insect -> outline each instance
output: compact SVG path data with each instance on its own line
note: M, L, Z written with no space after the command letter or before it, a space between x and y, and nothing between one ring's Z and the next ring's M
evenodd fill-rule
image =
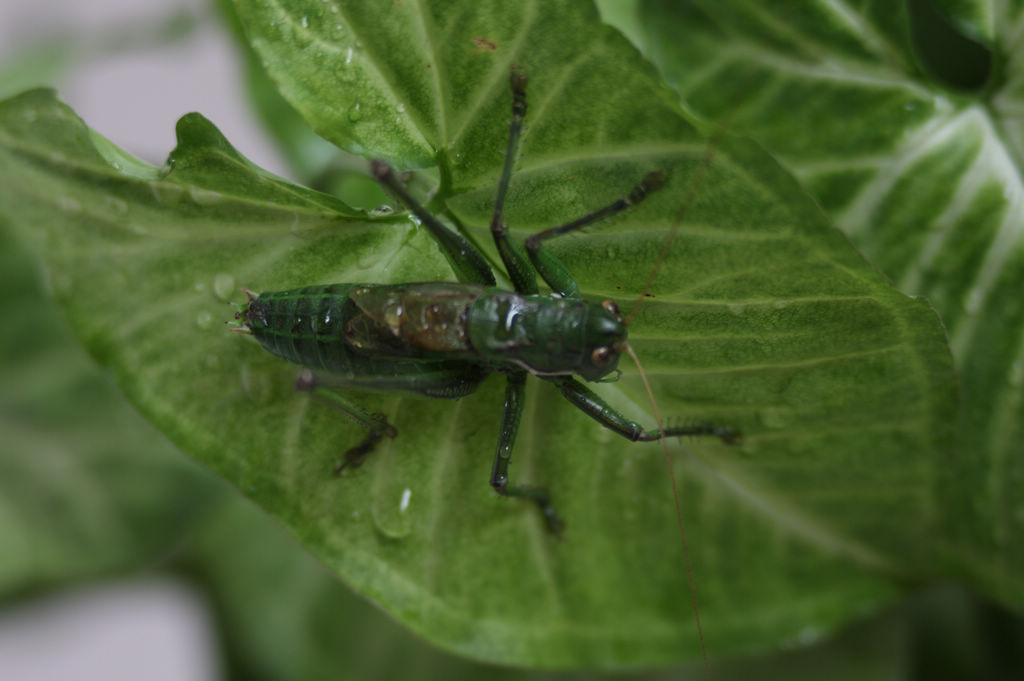
M410 195L392 168L382 160L371 162L373 176L404 203L434 236L460 281L381 285L344 283L253 294L236 315L240 330L250 332L263 348L282 358L306 367L298 386L319 393L368 429L367 438L347 451L335 472L359 465L383 437L396 437L397 431L382 414L370 414L339 393L326 389L316 372L326 373L336 385L407 391L437 398L460 398L473 392L489 374L496 372L506 375L505 401L489 484L501 495L521 498L537 504L551 532L561 532L563 525L546 490L509 483L509 465L524 404L524 386L529 373L555 385L568 401L609 430L633 441L656 441L664 436L711 435L732 443L739 435L731 428L704 424L648 429L621 414L580 381L614 380L621 352L628 351L627 325L614 301L586 302L567 267L545 249L545 242L629 209L662 186L665 175L653 170L625 195L602 208L576 220L532 235L525 242L525 252L510 240L502 213L526 113L526 75L511 69L512 115L503 170L499 181L490 230L514 291L497 288L495 276L482 253L458 233L448 228ZM551 295L539 293L537 275L553 290Z

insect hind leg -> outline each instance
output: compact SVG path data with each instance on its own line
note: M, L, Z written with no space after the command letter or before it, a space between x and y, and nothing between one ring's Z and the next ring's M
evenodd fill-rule
M371 171L375 179L387 190L393 194L414 214L430 232L445 256L459 281L480 284L487 286L494 286L496 282L494 275L485 257L473 244L460 234L445 226L436 216L415 200L399 180L393 168L382 159L373 159L371 163Z
M516 291L522 294L535 294L539 291L536 278L536 272L529 259L508 237L508 228L504 221L503 208L517 156L527 108L525 88L527 77L514 65L510 71L510 84L513 94L512 117L509 126L509 134L502 174L498 184L490 228L495 245Z
M335 391L319 385L316 375L307 369L302 371L296 382L296 390L308 392L314 397L334 407L368 430L368 434L363 441L345 451L341 459L334 468L334 475L340 475L344 469L359 467L383 437L394 438L397 434L397 429L388 423L384 414L368 412Z

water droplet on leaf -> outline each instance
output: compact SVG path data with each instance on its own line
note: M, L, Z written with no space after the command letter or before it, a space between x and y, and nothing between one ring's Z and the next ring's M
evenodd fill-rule
M225 273L219 273L214 277L213 284L214 294L223 300L229 300L234 292L235 286L235 281L232 275Z

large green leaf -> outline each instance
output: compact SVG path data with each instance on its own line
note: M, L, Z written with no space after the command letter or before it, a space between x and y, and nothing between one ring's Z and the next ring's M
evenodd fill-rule
M0 230L0 313L21 323L0 335L0 369L6 379L0 389L0 438L4 444L2 490L5 522L0 523L0 596L7 602L43 586L135 568L178 568L198 583L218 621L227 678L310 681L345 678L367 681L401 678L457 680L486 678L546 681L598 678L590 671L569 675L496 668L445 654L403 630L370 603L354 595L267 516L222 485L209 484L210 476L175 453L169 444L132 411L72 337L55 304L40 290L31 257L4 230ZM899 621L890 614L865 620L839 638L802 650L714 665L715 679L876 679L887 669L903 667L906 654ZM704 677L699 663L688 669L614 677L650 681ZM976 627L978 642L966 648L960 634L953 652L987 649ZM955 621L970 629L974 620L960 616Z
M630 331L665 415L730 424L744 434L743 444L672 442L711 655L810 639L894 594L897 578L924 578L943 570L939 495L954 424L954 384L942 330L928 306L899 294L853 250L788 176L751 143L724 138L712 146L695 132L659 79L627 43L581 4L351 3L277 6L238 4L249 32L292 105L337 142L413 164L438 163L442 182L432 202L484 244L510 104L506 75L513 62L529 73L529 131L507 206L516 236L580 215L620 195L651 169L667 171L669 185L628 215L554 249L577 275L584 293L633 305L670 234L677 236ZM363 437L356 426L290 388L297 371L224 329L237 284L264 290L328 281L425 281L450 278L450 269L426 233L403 217L370 219L338 201L268 176L243 160L205 119L191 114L179 123L179 143L163 170L146 167L99 138L49 93L37 90L0 105L0 196L6 211L46 258L54 291L86 346L114 371L128 396L176 442L274 515L326 564L409 626L439 644L478 658L534 665L650 665L694 657L698 649L664 461L656 445L631 445L596 426L545 384L533 381L512 467L512 479L547 486L568 525L563 541L547 535L535 508L494 496L486 482L500 417L501 377L459 402L432 401L391 394L359 396L369 409L384 412L400 431L360 469L338 481L329 474L335 455ZM629 369L619 383L597 388L615 405L650 424L641 383ZM349 111L352 97L365 104L359 116L331 117L330 111ZM351 65L355 75L340 88L334 76Z
M0 309L6 317L22 322L0 334L0 363L5 379L0 395L0 416L5 470L3 496L11 521L0 527L3 561L0 596L15 597L56 580L80 579L134 567L181 568L208 595L219 626L228 678L310 681L344 678L372 679L510 679L545 681L603 678L590 671L569 675L485 666L444 654L401 629L370 603L355 596L261 512L245 500L225 497L226 486L206 484L210 477L182 458L119 398L102 371L89 362L38 285L31 258L0 229ZM714 661L715 679L877 679L908 664L903 608L859 622L840 637L808 648L730 662ZM1013 658L994 648L974 614L955 601L936 612L934 606L917 618L944 637L918 651L921 659L947 670L964 668L980 674L984 665ZM704 678L699 663L687 669L613 677L621 681ZM48 471L34 479L18 469Z
M189 564L211 594L224 636L226 657L235 673L229 678L310 681L416 679L420 681L473 681L483 678L505 681L680 681L707 679L702 664L658 671L601 674L590 669L574 673L527 670L486 665L445 654L398 627L370 603L355 596L263 514L247 503L234 503L210 519L187 546ZM1024 628L1020 623L1003 628L1004 635L994 638L986 635L1000 615L947 589L932 590L846 628L839 636L808 646L753 657L713 661L713 678L720 681L819 681L854 681L914 678L1008 677L1020 668L1019 640ZM907 670L919 668L932 674L907 675Z
M942 2L960 24L973 22L983 38L994 15L994 62L1004 70L977 96L955 95L922 76L914 66L919 26L904 8L886 8L884 17L860 10L840 15L830 2L798 2L776 13L746 2L695 2L688 9L671 2L645 4L648 51L693 108L753 135L785 160L862 251L908 294L925 295L943 317L960 372L964 400L958 456L950 461L954 483L942 495L943 524L957 537L958 560L979 585L1018 609L1024 605L1024 498L1018 493L1024 474L1024 309L1020 294L1024 281L1024 219L1021 212L1022 186L1021 65L1023 55L1016 28L1024 24L1024 8L1018 3ZM825 18L815 22L794 21L810 12ZM958 51L951 60L966 58Z

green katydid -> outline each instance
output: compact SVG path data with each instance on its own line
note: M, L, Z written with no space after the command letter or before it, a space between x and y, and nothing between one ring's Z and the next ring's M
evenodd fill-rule
M474 392L491 372L503 373L507 379L503 416L489 484L498 494L531 500L539 507L550 531L558 534L563 524L544 488L509 484L508 468L524 404L525 380L530 373L554 384L571 403L606 428L633 441L655 441L671 436L716 436L728 444L736 441L740 433L728 426L705 424L664 427L641 365L627 340L627 324L613 301L587 302L566 266L543 247L546 240L575 231L634 206L663 185L664 172L653 170L625 196L576 220L532 235L525 241L526 255L509 239L502 213L526 112L525 75L512 68L513 111L505 159L489 228L514 291L500 289L484 255L462 236L445 225L410 195L392 168L380 159L372 162L373 176L411 211L433 235L460 281L381 285L343 283L248 295L249 300L235 316L268 352L305 367L297 385L333 403L368 430L365 440L347 450L335 473L359 465L383 437L396 437L397 429L381 414L370 414L331 387L353 386L406 391L437 398L459 398ZM590 381L612 380L623 351L628 352L639 368L657 420L657 427L649 430L620 413L574 376ZM706 668L710 676L671 459L665 449L684 552L684 560ZM537 275L552 289L552 295L539 294ZM326 381L313 372L326 373Z
M543 247L546 240L577 230L632 207L662 186L664 173L653 170L625 196L572 222L537 233L526 240L526 255L508 237L502 212L526 112L525 75L512 69L513 112L506 156L491 223L491 232L515 292L497 288L494 274L483 255L466 239L450 229L411 196L388 163L372 161L373 176L413 212L436 239L461 282L432 282L383 285L349 283L313 286L249 296L249 301L235 316L243 321L238 330L250 332L268 352L308 368L298 383L332 402L369 430L365 440L348 450L336 471L359 465L382 437L394 437L398 432L381 414L370 414L326 385L314 372L326 372L328 384L406 391L437 398L459 398L474 392L488 375L495 371L507 375L503 417L490 482L499 494L532 500L540 509L550 530L557 533L563 525L544 489L509 484L508 468L522 411L526 377L530 373L554 384L572 404L607 428L632 441L654 441L664 436L713 435L733 443L738 433L728 426L701 424L648 429L624 416L573 376L578 375L588 381L604 381L616 371L621 351L628 351L627 324L613 301L585 302L569 270ZM548 284L555 295L539 294L537 274Z

